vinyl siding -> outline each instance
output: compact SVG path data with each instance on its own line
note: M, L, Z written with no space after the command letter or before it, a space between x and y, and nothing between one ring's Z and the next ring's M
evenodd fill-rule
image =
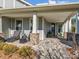
M13 8L13 6L14 0L5 0L5 8Z
M24 7L26 7L26 5L25 5L20 2L19 2L16 0L15 3L15 8Z
M11 22L10 18L5 17L1 18L3 19L2 22L2 29L3 33L6 33L4 34L9 35L9 29L11 28L10 24L11 26Z
M29 18L24 18L23 21L23 29L25 30L29 30Z
M42 18L38 18L37 24L38 26L37 25L38 29L38 30L42 30Z
M11 29L14 30L15 30L15 18L11 18L11 27L12 25Z
M3 7L3 0L0 0L0 7Z
M50 23L45 20L44 28L45 38L47 36L47 32L48 32L50 27Z
M79 16L77 16L77 33L79 33Z

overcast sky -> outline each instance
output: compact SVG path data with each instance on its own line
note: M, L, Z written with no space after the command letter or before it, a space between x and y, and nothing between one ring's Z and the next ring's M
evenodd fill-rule
M48 0L25 0L28 2L34 5L36 4L43 3L48 3ZM58 4L59 3L68 3L75 2L79 2L79 0L56 0Z

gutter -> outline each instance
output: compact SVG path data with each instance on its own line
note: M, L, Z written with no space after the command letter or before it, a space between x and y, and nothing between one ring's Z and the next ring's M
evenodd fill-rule
M26 5L26 6L29 5L27 6L31 6L33 5L23 0L16 0Z
M71 4L59 5L51 5L39 6L27 6L23 8L19 8L7 9L0 9L0 13L12 13L16 12L14 13L27 12L39 12L52 11L77 11L79 8L79 3L77 4Z

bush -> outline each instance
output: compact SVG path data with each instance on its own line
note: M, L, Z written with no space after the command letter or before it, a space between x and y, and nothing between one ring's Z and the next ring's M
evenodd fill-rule
M5 55L11 54L17 51L18 49L18 47L14 45L8 44L3 46L3 50L4 54L7 54Z
M31 59L30 56L31 56L35 54L34 50L30 47L26 46L22 46L24 47L19 48L18 52L20 56L27 57L27 56Z
M6 44L7 43L1 42L0 43L0 50L4 49L3 48Z

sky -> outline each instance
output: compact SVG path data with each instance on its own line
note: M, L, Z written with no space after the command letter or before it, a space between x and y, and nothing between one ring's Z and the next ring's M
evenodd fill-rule
M36 4L43 3L48 3L48 0L25 0L28 2L34 5ZM59 3L68 3L75 2L79 2L79 0L56 0L58 4Z

